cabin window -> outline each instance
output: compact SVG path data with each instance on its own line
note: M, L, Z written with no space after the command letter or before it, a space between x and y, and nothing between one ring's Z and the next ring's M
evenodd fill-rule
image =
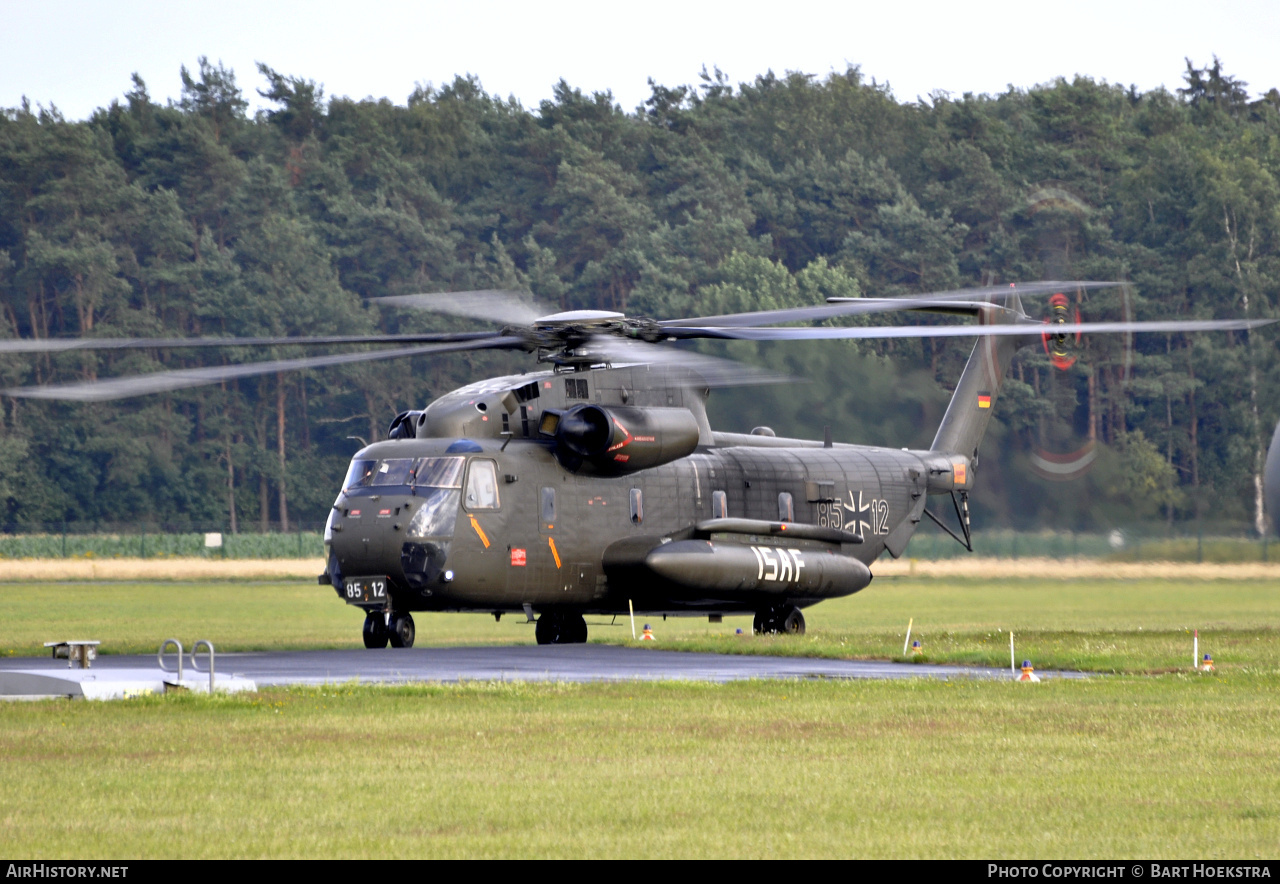
M783 492L778 495L778 517L780 522L794 522L794 507L792 495L788 492Z
M565 378L566 396L567 399L577 399L584 400L589 398L588 387L588 381L584 378Z
M556 512L556 492L554 488L550 487L542 487L540 494L540 507L541 521L545 529L553 529L557 517Z
M711 498L711 511L712 518L727 518L727 496L725 491L713 491Z
M496 475L496 466L493 460L476 459L471 461L467 476L465 495L465 504L468 510L498 509L499 505L498 485Z
M630 519L633 524L641 524L643 520L643 501L642 490L638 488L632 488L630 491Z

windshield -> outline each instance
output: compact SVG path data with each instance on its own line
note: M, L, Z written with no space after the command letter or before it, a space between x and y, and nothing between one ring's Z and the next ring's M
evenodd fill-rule
M369 484L372 480L373 473L377 462L373 460L358 460L352 460L343 485L343 490Z
M413 463L412 459L404 458L386 459L379 461L371 477L371 484L376 486L399 485L408 485Z
M372 486L409 486L440 488L460 488L464 462L463 457L425 457L413 458L357 459L352 461L343 486L344 490Z

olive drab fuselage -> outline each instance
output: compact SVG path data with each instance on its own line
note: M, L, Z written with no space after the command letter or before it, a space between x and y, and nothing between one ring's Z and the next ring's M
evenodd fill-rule
M704 404L708 391L681 370L645 365L520 375L471 384L397 420L402 437L375 443L358 451L325 530L330 563L325 577L345 600L371 610L526 611L571 610L584 613L659 612L678 614L748 612L781 603L800 606L862 589L870 580L869 566L886 550L899 556L923 515L927 493L967 488L972 474L964 459L927 452L780 439L768 434L715 434L708 425Z

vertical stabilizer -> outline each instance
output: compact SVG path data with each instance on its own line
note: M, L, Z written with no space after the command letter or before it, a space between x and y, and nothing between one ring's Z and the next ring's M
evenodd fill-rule
M965 367L931 447L932 451L965 456L971 461L976 460L978 449L994 410L1004 378L1015 353L1027 343L1028 338L1020 336L984 336L978 340ZM993 305L980 311L978 316L980 325L1012 324L1025 319L1017 294L1010 294L1005 307Z

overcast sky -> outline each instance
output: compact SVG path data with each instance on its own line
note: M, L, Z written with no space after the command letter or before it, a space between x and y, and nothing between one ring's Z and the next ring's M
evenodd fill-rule
M33 104L56 105L68 119L81 119L130 90L130 74L138 71L157 101L179 96L181 64L194 69L201 54L230 67L255 107L262 107L255 61L322 84L327 95L385 97L402 104L418 82L440 84L466 72L479 76L486 90L536 108L560 78L585 91L609 90L627 111L648 96L648 77L669 86L695 82L702 67L719 66L735 84L770 70L823 74L857 63L867 77L888 82L899 101L927 96L933 91L994 93L1078 74L1144 89L1180 87L1187 56L1202 67L1217 53L1228 73L1246 81L1253 95L1280 84L1280 2L1255 0L1167 0L1157 3L1093 0L1062 3L998 0L962 2L698 2L376 2L201 0L0 0L0 107L16 107L25 95Z

